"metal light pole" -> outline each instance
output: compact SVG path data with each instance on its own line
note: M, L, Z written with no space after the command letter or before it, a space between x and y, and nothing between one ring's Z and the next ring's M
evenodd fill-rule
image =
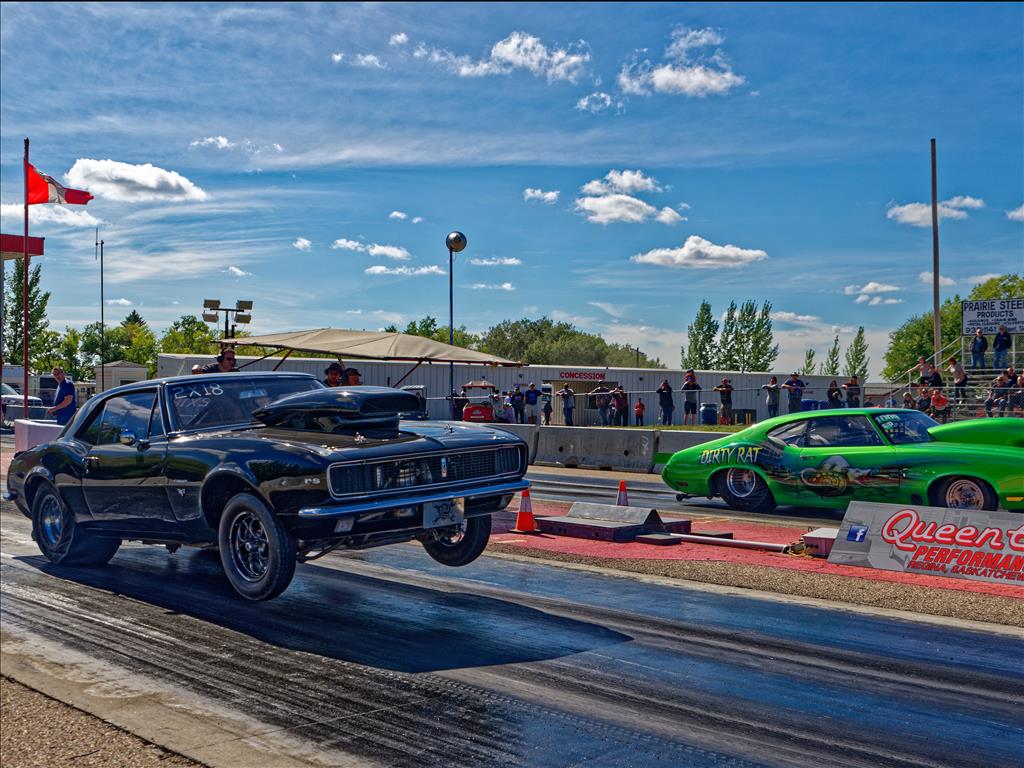
M224 333L222 342L235 337L235 323L246 324L251 323L251 312L254 302L250 300L238 300L235 307L221 307L219 299L204 299L204 306L203 319L208 322L216 323L218 319L217 313L224 312ZM232 321L229 323L229 315L233 315Z
M453 259L454 253L463 251L467 245L467 237L459 231L451 231L446 238L446 245L449 251L449 329L450 345L454 345L453 297ZM454 402L455 398L454 387L454 362L449 362L450 381L449 396L452 415L455 420Z
M932 205L933 255L933 330L934 364L937 368L941 364L939 358L942 346L939 295L939 249L936 157L936 139L932 138L930 142L931 148L931 183Z
M105 374L105 324L104 309L105 305L104 292L104 241L100 239L99 244L100 274L100 286L101 300L100 304L101 312L100 341L100 379L98 387L99 391L105 391L106 387Z

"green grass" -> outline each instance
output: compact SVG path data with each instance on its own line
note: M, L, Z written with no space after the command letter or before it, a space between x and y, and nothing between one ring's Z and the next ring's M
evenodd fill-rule
M691 431L710 432L733 433L741 431L753 425L736 425L732 426L726 425L705 426L707 425L685 426L674 425L670 426L651 425L640 427L632 426L626 427L630 429L640 429L666 431Z

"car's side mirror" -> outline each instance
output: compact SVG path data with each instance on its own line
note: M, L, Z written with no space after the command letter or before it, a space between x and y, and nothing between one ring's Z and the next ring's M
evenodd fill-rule
M119 438L119 442L123 445L128 446L132 446L137 442L137 438L134 432L126 430L121 433Z

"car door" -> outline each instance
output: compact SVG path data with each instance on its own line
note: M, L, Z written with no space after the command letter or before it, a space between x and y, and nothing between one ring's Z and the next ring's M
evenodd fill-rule
M898 499L903 472L897 464L896 452L883 438L867 416L855 413L815 417L808 420L807 430L796 450L799 462L799 478L801 489L825 501L834 501L836 506L844 506L851 499L866 501L892 502Z
M165 464L167 444L160 411L158 393L155 388L112 396L78 437L91 445L84 459L83 494L94 521L118 527L146 530L158 530L173 518L166 492Z

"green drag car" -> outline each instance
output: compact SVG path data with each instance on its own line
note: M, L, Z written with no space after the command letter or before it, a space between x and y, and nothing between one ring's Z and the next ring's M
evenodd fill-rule
M802 412L769 419L745 430L671 454L659 454L655 461L665 464L662 476L667 485L678 492L678 498L720 496L731 508L751 512L769 512L778 505L845 509L851 500L994 510L1024 510L1024 420L1009 418L980 419L941 425L925 414L914 410L868 408Z

